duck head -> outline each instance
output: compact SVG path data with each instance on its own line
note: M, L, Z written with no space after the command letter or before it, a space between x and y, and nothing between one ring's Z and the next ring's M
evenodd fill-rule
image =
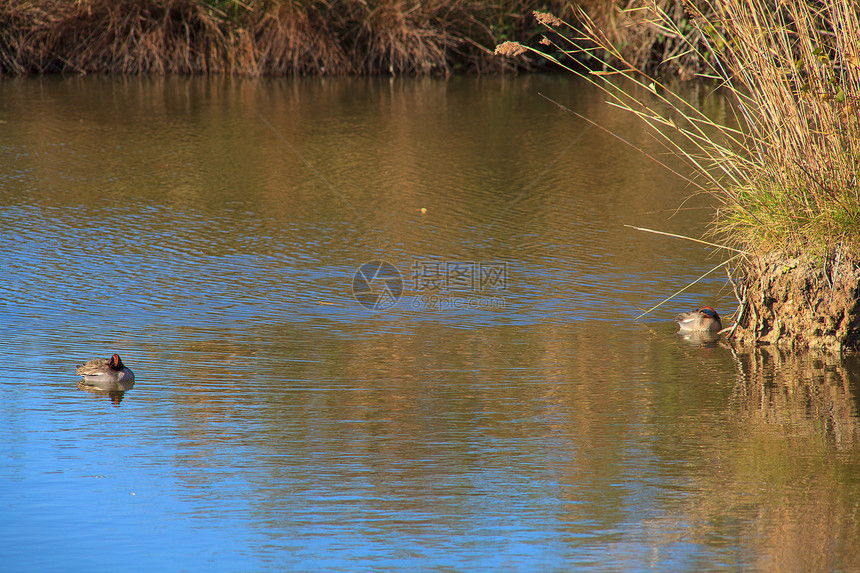
M675 319L679 326L679 332L717 332L723 329L720 317L716 310L709 306L704 306L691 312L679 314Z
M109 365L111 369L118 370L123 370L124 366L119 355L117 354L113 354L109 361Z
M717 322L721 322L720 317L715 309L709 306L705 306L698 309L698 312L703 315L707 318ZM116 356L117 360L120 357Z

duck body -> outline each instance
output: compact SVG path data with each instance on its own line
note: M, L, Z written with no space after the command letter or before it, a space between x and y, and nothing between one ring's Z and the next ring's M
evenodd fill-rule
M132 371L123 364L119 354L113 354L110 359L98 359L92 360L76 368L76 373L83 376L83 383L98 387L121 386L133 383L134 379L134 375Z
M705 306L690 312L680 314L675 317L675 321L679 324L679 333L707 332L712 333L716 333L723 329L719 315L711 306Z

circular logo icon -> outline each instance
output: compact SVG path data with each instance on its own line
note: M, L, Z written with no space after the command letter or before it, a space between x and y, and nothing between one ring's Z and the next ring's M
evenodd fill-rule
M386 262L377 260L362 264L357 270L353 278L352 288L354 297L363 307L372 310L384 310L392 307L397 303L401 295L403 286L401 274L396 267Z

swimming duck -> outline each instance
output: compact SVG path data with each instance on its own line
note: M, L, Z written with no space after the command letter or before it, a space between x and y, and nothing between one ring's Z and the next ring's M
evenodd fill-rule
M134 382L134 375L132 371L124 365L118 354L113 354L110 359L98 359L92 360L76 368L76 373L83 376L83 383L91 385L101 387L126 384Z
M675 320L679 325L679 333L704 332L716 333L723 329L719 314L711 306L705 306L687 313L683 313L676 316Z

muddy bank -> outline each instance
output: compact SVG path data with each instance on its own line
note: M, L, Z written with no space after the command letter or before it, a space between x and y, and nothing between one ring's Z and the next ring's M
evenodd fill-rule
M726 339L737 345L769 344L787 348L818 348L836 351L860 351L860 257L858 253L840 246L824 256L805 255L794 257L771 255L751 259L733 273L733 281L740 304L737 313L737 327Z

